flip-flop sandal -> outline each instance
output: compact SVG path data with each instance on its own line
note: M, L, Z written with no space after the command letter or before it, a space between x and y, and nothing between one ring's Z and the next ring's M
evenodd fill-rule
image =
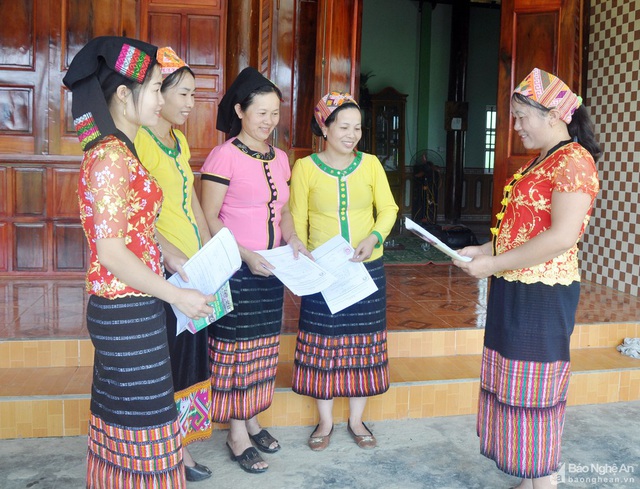
M280 450L281 448L278 441L265 429L262 429L260 432L254 435L249 435L250 439L255 443L258 449L266 453L274 453ZM276 448L271 448L271 446L274 442L278 444Z
M265 461L261 457L257 450L253 447L248 448L240 455L235 455L230 445L227 442L227 446L230 452L231 458L234 461L238 462L238 463L242 469L249 473L262 473L266 471L269 467L263 468L254 468L253 466L257 463Z

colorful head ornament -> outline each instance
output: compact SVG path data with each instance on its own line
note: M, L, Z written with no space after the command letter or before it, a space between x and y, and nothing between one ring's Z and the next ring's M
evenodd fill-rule
M106 136L115 134L126 142L126 137L117 129L109 111L105 93L113 93L118 86L130 80L142 84L155 64L157 47L139 40L116 36L105 36L95 38L87 43L74 57L62 82L72 91L72 112L74 123L82 149L86 151Z
M529 98L549 109L557 109L560 113L561 119L568 124L571 122L573 113L582 103L582 98L573 93L569 87L560 79L552 74L536 68L518 85L514 92Z
M318 103L314 109L314 116L320 128L325 127L327 118L339 107L345 103L352 103L359 107L354 98L348 92L337 92L333 91L325 95Z
M235 105L244 101L255 91L265 86L272 86L280 93L276 85L263 75L256 69L252 67L247 67L241 71L226 92L219 104L217 116L216 128L232 137L239 135L241 128L241 121L235 111Z
M158 49L157 56L157 61L161 68L161 72L163 80L178 70L184 67L189 67L177 54L171 47L163 47Z

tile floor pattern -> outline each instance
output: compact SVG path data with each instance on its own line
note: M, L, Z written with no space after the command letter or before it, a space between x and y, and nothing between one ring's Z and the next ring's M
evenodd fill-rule
M488 281L470 278L452 265L387 265L387 314L389 331L418 331L428 329L450 330L460 328L482 328L485 322L488 287ZM87 334L84 313L88 297L84 290L84 282L80 279L59 279L55 280L24 278L0 278L0 340L86 338ZM632 321L637 322L640 317L640 298L625 294L604 286L584 281L576 322L580 324L590 324ZM284 308L283 333L293 333L297 331L298 311L300 298L286 290Z

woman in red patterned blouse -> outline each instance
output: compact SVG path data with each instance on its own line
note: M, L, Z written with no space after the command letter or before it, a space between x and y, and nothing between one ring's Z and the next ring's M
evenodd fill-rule
M599 185L595 162L601 153L593 132L593 127L582 101L558 77L535 68L513 92L511 110L516 130L525 148L540 152L506 182L502 203L491 241L481 246L463 248L459 253L474 258L469 262L453 261L458 266L475 278L491 277L481 374L481 386L477 424L482 454L494 460L499 470L522 479L519 488L553 488L553 477L560 464L560 448L570 371L570 336L573 330L580 289L580 275L577 244L585 230Z
M71 63L63 82L72 90L74 122L84 154L81 166L78 193L81 222L88 242L90 259L86 283L90 296L87 308L87 326L95 352L90 412L87 475L87 488L160 487L182 488L186 486L180 433L175 405L163 301L173 304L191 318L205 317L212 311L208 303L214 298L192 289L179 289L164 279L160 250L156 242L155 223L162 201L162 190L141 164L132 143L140 126L157 124L164 100L160 92L162 78L155 60L157 47L132 39L110 36L95 38L80 50Z

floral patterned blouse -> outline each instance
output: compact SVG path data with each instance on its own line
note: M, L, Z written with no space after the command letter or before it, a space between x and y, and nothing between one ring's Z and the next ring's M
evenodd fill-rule
M579 144L570 142L556 150L535 166L533 159L524 167L518 170L504 188L501 212L497 214L497 225L492 229L494 254L501 254L518 246L551 227L551 198L553 192L582 192L591 196L591 206L586 214L577 242L580 239L590 218L593 202L599 190L599 184L596 166L591 154ZM564 253L544 263L532 267L500 272L495 275L510 281L518 281L526 283L541 282L548 285L560 284L567 285L580 279L580 272L578 266L578 248L577 243Z
M88 293L111 299L120 297L147 295L123 283L100 264L97 255L96 240L106 238L124 238L126 246L148 267L158 275L162 275L161 254L155 239L155 221L161 207L162 199L161 189L124 142L113 136L109 136L86 153L81 164L78 193L81 223L90 248L90 263L86 277L86 288Z

